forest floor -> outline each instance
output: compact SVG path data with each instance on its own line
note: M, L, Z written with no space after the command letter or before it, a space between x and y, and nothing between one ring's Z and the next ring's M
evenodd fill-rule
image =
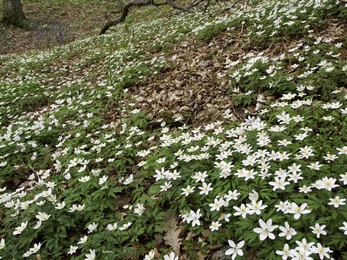
M85 0L61 0L41 1L22 1L28 21L27 29L0 26L0 199L1 225L0 255L3 259L36 253L43 259L93 259L93 253L101 259L165 259L173 252L182 260L195 259L280 259L289 244L292 258L303 250L297 246L309 240L311 248L306 252L319 259L318 249L322 244L333 259L345 259L347 252L345 215L347 146L347 38L346 5L337 1L257 1L213 2L206 12L179 13L167 7L133 8L126 21L111 29L106 35L98 36L103 24L111 18L110 12L118 9L117 2ZM264 227L264 221L275 229L276 240L259 235L259 226ZM229 256L223 254L234 242L240 247ZM317 237L317 224L329 234ZM293 235L283 238L284 224Z
M23 7L27 20L27 28L22 29L11 26L5 26L0 24L0 54L18 54L30 51L48 49L52 47L45 44L38 46L37 41L47 42L47 36L41 35L41 40L37 29L41 29L45 25L52 23L61 25L62 29L69 30L69 34L75 40L80 40L97 35L106 21L111 17L110 12L118 9L117 3L109 3L105 1L24 1ZM2 11L0 6L0 15Z

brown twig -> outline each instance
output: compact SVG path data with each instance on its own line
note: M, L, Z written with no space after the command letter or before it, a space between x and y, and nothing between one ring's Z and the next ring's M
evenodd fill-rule
M167 0L164 2L154 2L154 0L133 0L121 5L121 10L117 12L112 12L115 13L120 13L120 17L117 18L117 19L106 22L106 23L102 28L99 34L101 35L106 33L106 31L110 29L113 26L115 26L120 23L125 21L126 18L129 12L129 9L133 6L146 6L151 5L155 6L170 5L172 8L191 13L193 12L189 6L188 7L184 7L179 5L174 2L174 0ZM203 2L204 0L200 1Z

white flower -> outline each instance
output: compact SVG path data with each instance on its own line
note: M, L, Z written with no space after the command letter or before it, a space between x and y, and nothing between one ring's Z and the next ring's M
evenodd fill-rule
M295 203L293 202L288 210L288 212L294 214L294 219L298 219L300 218L302 214L308 214L312 211L311 210L305 209L307 205L307 203L303 203L300 207Z
M225 213L221 213L220 218L219 216L218 220L226 220L224 221L228 222L231 220L229 219L231 215L230 213L226 214Z
M278 141L280 146L286 146L292 143L293 142L286 140L288 139L282 139L284 140L280 140Z
M209 228L210 228L211 232L212 231L218 230L221 225L217 220L216 222L212 222Z
M336 150L338 151L338 155L339 154L343 155L341 154L347 155L347 146L345 146L341 148L336 148Z
M38 220L37 224L32 228L34 229L38 229L42 224L42 220Z
M289 256L290 258L292 254L288 244L285 244L283 249L282 251L278 250L276 252L277 255L282 255L282 260L286 260Z
M40 249L42 244L40 243L37 244L35 243L33 248L31 248L29 249L31 253L35 253Z
M285 186L289 184L290 184L290 182L286 182L285 179L287 177L275 177L275 181L273 182L269 182L270 185L273 186L273 191L274 191L278 189L285 190Z
M0 250L4 248L5 246L5 240L3 237L0 242Z
M219 211L222 206L224 205L225 201L221 198L219 199L215 198L213 203L210 203L209 205L210 207L210 211L215 211L213 210Z
M293 173L297 173L301 172L300 167L301 169L301 165L296 165L296 163L293 163L292 165L288 167L289 171L289 172Z
M305 194L312 191L311 188L311 187L304 185L301 187L299 187L299 191L305 193Z
M243 251L241 249L244 245L244 240L240 241L237 245L232 240L228 240L228 242L231 248L226 251L225 254L226 255L232 255L232 260L234 260L235 259L237 255L243 256Z
M83 204L81 205L77 205L77 209L76 207L77 211L82 211L84 209L85 205Z
M182 195L183 193L186 197L187 196L194 191L195 187L191 187L189 184L186 188L182 188Z
M313 163L312 163L309 165L307 167L314 170L318 170L324 165L321 165L318 161Z
M237 200L237 197L241 194L236 190L232 191L230 190L229 189L228 194L224 195L224 197L226 200L228 202L232 200Z
M205 182L201 185L203 185L202 187L198 187L201 191L200 190L199 194L203 194L207 195L209 192L210 191L214 189L212 188L211 187L212 184L211 183L207 184Z
M347 222L343 222L343 225L345 226L338 228L341 230L343 230L345 235L347 235Z
M181 173L176 170L175 170L172 172L168 171L167 174L166 178L169 180L173 179L174 180L175 180L181 177ZM172 166L171 164L170 168Z
M328 121L332 121L334 118L331 116L323 116L322 119Z
M84 183L89 181L90 180L90 176L86 176L82 177L78 179L79 181Z
M115 224L108 224L106 228L107 230L112 231L113 231L117 229L117 223L113 223Z
M249 194L249 199L252 201L257 201L259 197L259 194L254 190L252 190Z
M3 167L7 165L7 161L2 162L0 163L0 167Z
M342 177L339 179L342 183L343 182L344 185L347 185L347 173L339 175Z
M89 236L85 236L81 238L80 237L80 241L76 244L83 244L87 241L88 237Z
M108 176L106 175L105 175L99 179L98 184L100 185L104 184L107 180Z
M127 185L133 182L134 181L134 177L132 173L123 183L125 185Z
M75 204L73 204L72 207L69 208L69 212L73 212L77 210L77 205Z
M92 232L97 228L98 224L97 224L93 222L92 224L91 222L90 226L89 224L87 228L88 228L88 233L91 233Z
M248 214L249 213L251 216L254 212L255 213L258 215L262 214L261 213L261 210L265 209L266 207L267 209L267 205L262 205L262 200L261 200L257 202L253 200L251 203L252 204L247 204L247 206L249 210Z
M86 254L85 257L86 257L85 260L94 260L96 256L95 254L95 250L89 249L90 253L91 254Z
M13 235L17 235L22 233L23 230L27 227L28 221L24 222L23 223L22 221L21 226L15 228L15 232L14 230Z
M293 173L288 175L289 177L288 181L294 181L294 183L295 183L299 182L297 181L304 178L302 176L301 178L301 173Z
M192 222L192 226L198 225L198 226L200 225L200 221L199 219L202 215L201 213L200 215L200 210L199 208L196 212L196 213L192 210L191 209L188 217L187 220L188 223Z
M169 182L165 182L164 185L162 185L160 186L161 190L159 191L163 192L166 191L171 188L172 185L170 181Z
M49 215L44 212L38 212L38 215L37 213L36 218L42 221L44 221L49 220L47 219L51 216Z
M234 206L232 207L237 211L232 215L236 216L240 215L244 218L246 218L246 215L249 214L250 214L250 209L243 204L242 203L240 207Z
M56 204L55 209L63 209L65 206L65 202L64 201L60 203L58 203Z
M91 171L94 176L97 177L100 175L101 171L101 169L92 169Z
M326 67L325 70L326 72L330 72L335 69L334 68L334 67Z
M309 257L311 253L311 251L307 251L302 248L301 248L297 250L293 250L292 253L292 259L295 260L313 260L313 258L311 257Z
M289 222L285 222L285 226L279 226L279 229L283 232L279 234L280 237L284 237L285 235L286 239L286 240L290 240L292 237L293 236L297 234L297 233L294 228L291 228L288 223Z
M317 254L319 254L320 259L324 259L325 258L330 259L330 257L328 253L332 253L332 249L331 251L329 247L324 248L319 242L317 245L317 247L315 246L312 247L311 251Z
M73 212L77 210L78 211L82 211L85 207L85 205L84 204L80 205L73 204L72 207L70 207L68 212Z
M314 227L312 227L314 226L310 227L313 231L311 232L317 236L317 238L320 238L320 235L326 235L327 233L328 232L324 231L324 228L327 226L325 225L320 226L317 222Z
M329 201L328 205L332 205L336 208L337 208L342 205L346 205L345 204L346 199L341 199L339 198L341 197L337 196L334 198L329 198L330 202Z
M305 238L303 239L301 240L303 241L295 241L298 246L298 247L295 248L295 250L300 251L301 249L306 252L312 251L311 250L311 248L314 244L314 242L310 242L309 244Z
M142 204L144 203L137 203L135 209L134 208L134 213L139 214L137 215L142 215L144 213L145 209L144 205Z
M171 252L170 255L164 255L164 260L178 260L178 256L175 257L175 256L174 252Z
M122 231L127 229L131 226L132 222L130 222L123 224L120 228L119 226L119 230L121 230Z
M26 252L21 256L25 257L29 257L32 253L30 250Z
M71 244L69 251L66 253L71 254L77 253L76 252L78 248L77 246L72 246Z
M145 256L144 260L150 260L154 259L155 255L155 251L153 250L152 250L146 255Z
M192 177L192 179L195 179L197 183L198 182L203 182L201 183L205 182L206 177L208 177L208 176L206 171L202 172L198 171L200 172L196 172Z
M3 205L7 208L12 208L15 204L13 200L9 201L8 201ZM1 202L1 198L0 200Z
M329 191L330 191L334 188L339 187L339 185L334 183L336 182L336 179L331 177L330 178L326 177L325 177L323 179L319 180L317 180L315 184L317 189L325 189Z
M260 240L264 240L268 237L273 240L274 238L275 240L275 235L271 232L279 226L277 225L272 226L272 219L269 219L266 224L262 219L259 219L260 228L253 228L254 232L260 234Z
M167 173L167 172L163 166L161 169L161 170L156 169L156 171L155 169L156 175L152 176L156 178L156 182L157 181L161 179L164 179L166 177Z

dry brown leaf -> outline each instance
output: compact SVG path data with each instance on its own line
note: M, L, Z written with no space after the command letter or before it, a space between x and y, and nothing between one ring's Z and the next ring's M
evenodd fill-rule
M185 239L185 240L189 241L193 241L192 240L194 233L193 231L190 231L187 235Z
M154 234L155 241L156 243L156 247L158 247L161 243L162 245L163 240L163 236L161 234L157 233L158 234Z
M180 234L182 230L183 229L179 228L175 230L173 229L171 229L167 231L165 236L163 238L165 242L165 244L171 246L176 254L178 255L180 254L180 250L181 240L179 237Z
M163 230L164 230L166 234L163 238L165 242L165 244L171 246L176 254L180 256L180 252L181 238L179 238L180 235L183 229L182 227L178 226L177 227L177 222L176 218L170 218L164 225Z
M160 257L160 253L159 253L157 248L156 247L153 249L155 258L159 258Z
M200 251L199 253L198 251L198 260L204 260L205 258Z

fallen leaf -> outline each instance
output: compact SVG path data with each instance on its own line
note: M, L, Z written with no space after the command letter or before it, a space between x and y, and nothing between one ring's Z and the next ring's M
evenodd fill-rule
M165 224L163 228L166 234L163 238L165 242L165 244L171 246L176 254L180 256L180 252L181 238L179 238L183 228L178 226L177 225L177 220L174 218L170 218Z
M156 245L157 248L163 241L163 238L161 234L157 233L158 234L154 234Z

